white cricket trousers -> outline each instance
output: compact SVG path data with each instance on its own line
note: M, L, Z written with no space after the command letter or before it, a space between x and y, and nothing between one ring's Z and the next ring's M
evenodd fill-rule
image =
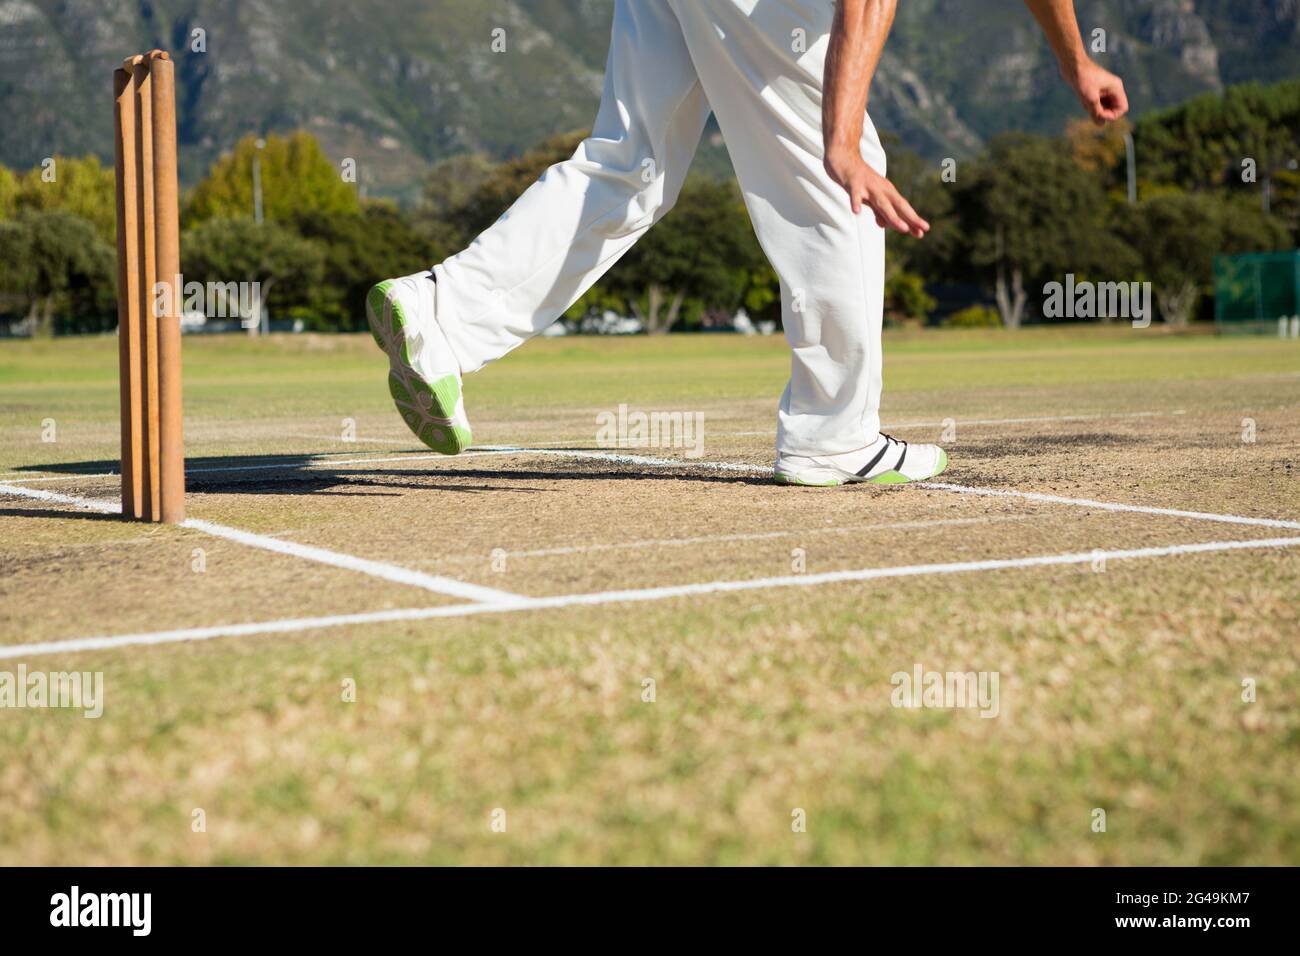
M784 333L792 351L791 375L779 405L777 447L785 455L825 455L857 450L877 440L879 421L885 235L869 210L853 216L847 195L825 172L821 113L824 63L833 15L833 0L617 0L603 96L592 134L570 159L553 167L465 251L436 266L437 319L466 374L498 358L551 325L675 204L709 115L715 114L729 150L759 242L780 279ZM883 176L886 162L878 135L868 118L862 143L864 159Z

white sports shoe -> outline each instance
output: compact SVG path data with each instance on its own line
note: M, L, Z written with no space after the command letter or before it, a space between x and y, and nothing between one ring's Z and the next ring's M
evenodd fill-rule
M909 444L882 433L875 443L857 451L827 456L800 456L778 455L774 478L781 484L827 487L849 483L900 484L934 478L946 469L948 462L946 452L935 444Z
M464 410L459 363L435 320L436 286L431 273L427 272L381 282L369 291L366 304L367 317L373 336L390 360L389 389L400 414L411 430L425 445L442 454L456 455L472 444L471 428Z

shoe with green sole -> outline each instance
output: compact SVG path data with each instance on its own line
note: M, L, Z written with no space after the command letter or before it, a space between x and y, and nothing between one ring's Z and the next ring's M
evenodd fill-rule
M893 485L930 480L944 472L948 464L946 452L940 447L930 444L909 444L882 433L875 443L858 451L828 456L801 456L779 455L774 478L779 484L815 487L833 487L851 483Z
M471 428L464 410L461 375L458 362L435 320L436 286L430 273L425 273L384 281L374 286L367 295L366 310L370 330L376 342L390 359L389 390L401 417L420 441L434 451L448 455L459 454L472 444Z

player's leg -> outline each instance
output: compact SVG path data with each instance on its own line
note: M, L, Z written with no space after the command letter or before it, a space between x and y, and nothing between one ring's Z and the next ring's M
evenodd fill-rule
M697 78L675 15L667 3L617 0L603 97L593 132L570 159L552 168L467 249L426 273L380 284L371 294L371 327L390 357L392 390L400 412L416 434L435 450L456 453L468 444L470 436L461 401L460 377L501 356L549 326L601 277L676 201L709 114L708 103Z
M781 280L784 329L792 351L792 373L779 407L777 479L816 485L858 480L889 482L933 476L947 461L935 446L905 445L880 435L879 409L882 385L881 331L884 277L884 232L870 215L854 216L845 193L825 172L821 116L823 68L834 8L830 2L796 3L785 0L669 0L677 12L696 69L727 142L758 238ZM869 117L861 146L865 160L883 174L886 157Z
M570 159L552 168L466 250L436 266L439 319L466 372L474 371L544 330L591 287L677 199L710 112L675 16L667 4L642 0L617 0L602 100L592 133Z

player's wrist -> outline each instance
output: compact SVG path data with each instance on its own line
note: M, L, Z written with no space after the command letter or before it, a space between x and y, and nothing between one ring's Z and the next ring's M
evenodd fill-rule
M851 140L842 136L831 137L827 140L825 153L827 163L839 165L861 159L860 136Z
M1059 68L1062 76L1071 87L1077 89L1088 70L1095 66L1082 47L1076 51L1072 51L1058 57Z

